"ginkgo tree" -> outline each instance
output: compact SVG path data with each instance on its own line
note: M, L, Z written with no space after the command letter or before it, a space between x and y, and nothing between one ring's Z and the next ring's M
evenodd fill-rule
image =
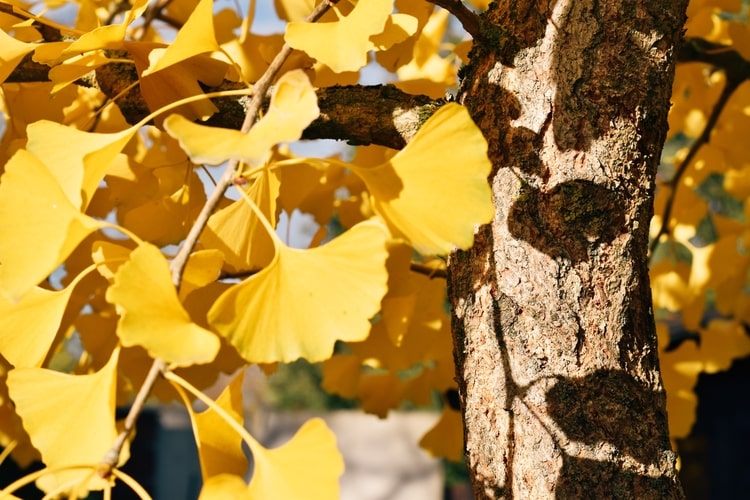
M667 427L667 405L674 438L688 434L695 412L693 389L698 373L727 369L732 359L750 353L745 329L745 274L716 268L724 260L746 267L744 216L710 209L705 183L719 179L728 195L745 199L743 141L728 139L744 119L744 29L738 0L691 2L682 59L698 63L678 66L669 139L679 152L663 164L653 220L652 198L687 2L654 7L650 2L532 1L275 0L276 14L287 23L283 34L254 34L256 3L224 9L214 0L80 2L70 26L52 20L60 2L1 1L0 6L0 76L5 125L0 156L0 345L2 376L0 442L21 465L39 458L46 467L7 487L7 494L32 481L49 494L79 496L123 482L145 498L143 488L120 470L146 399L181 400L190 414L203 477L202 498L336 498L343 464L331 432L320 419L312 419L282 448L267 449L245 430L241 386L245 366L258 363L266 372L299 358L322 363L324 389L360 401L363 410L384 416L405 401L426 405L435 394L459 393L460 409L446 399L441 419L419 444L435 455L457 460L465 456L477 498L603 496L678 498L681 493ZM293 248L278 230L280 218L309 213L319 227L308 248ZM289 144L318 137L346 140L357 148L336 157L300 157ZM659 316L661 351L668 345L667 320L700 332L701 345L688 342L662 355L663 393L652 304ZM355 85L368 63L393 74L392 85L368 87ZM223 372L233 377L215 401L203 393ZM447 36L451 15L464 27L467 40ZM704 311L714 307L724 316L703 326ZM130 408L124 421L114 419L117 407ZM653 304L647 265L652 260Z

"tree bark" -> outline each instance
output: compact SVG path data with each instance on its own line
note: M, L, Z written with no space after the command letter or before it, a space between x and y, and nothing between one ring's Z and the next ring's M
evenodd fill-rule
M661 383L647 266L648 227L653 210L654 179L665 135L676 51L685 19L686 1L656 2L648 0L500 0L492 4L483 19L459 95L488 140L496 214L492 224L479 228L473 249L452 254L449 265L449 296L452 303L456 366L465 424L466 456L476 498L683 498L667 428L664 390Z

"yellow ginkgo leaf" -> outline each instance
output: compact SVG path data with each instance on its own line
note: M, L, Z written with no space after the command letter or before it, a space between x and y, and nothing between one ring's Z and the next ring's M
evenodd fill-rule
M99 222L79 212L78 207L73 205L47 167L28 151L18 150L5 166L5 172L0 183L0 293L7 299L15 302L26 292L51 273L87 235L100 227Z
M216 302L208 313L209 324L232 343L247 361L268 363L278 361L287 362L303 357L313 362L326 359L331 356L336 340L358 341L366 338L370 329L369 319L376 314L386 290L387 274L385 267L386 255L386 230L374 220L359 224L324 246L306 250L288 248L279 244L276 255L269 266L226 291Z
M40 120L29 125L27 129L28 141L26 148L43 162L55 178L72 205L82 210L87 207L111 163L137 131L137 128L133 127L114 133L90 133L47 120Z
M283 75L275 87L269 108L264 116L247 134L234 130L203 126L192 123L180 115L171 115L164 121L164 126L169 134L179 140L181 145L195 163L218 164L233 158L255 165L262 163L269 154L272 146L282 142L291 142L299 139L303 131L319 114L315 92L308 78L302 70L293 70Z
M141 345L152 357L163 359L178 366L185 366L210 362L216 357L220 346L219 338L214 334L193 323L178 299L177 292L172 284L168 263L157 247L147 243L143 243L130 254L130 259L119 267L115 276L114 283L107 291L106 296L108 301L117 305L120 316L117 333L124 346Z
M360 0L350 14L336 22L322 23L290 22L286 27L285 40L290 46L304 52L328 66L335 72L356 71L367 65L368 53L376 48L371 39L372 36L382 33L393 9L394 0Z
M196 289L207 285L216 281L219 277L224 259L220 251L211 249L207 249L194 252L190 256L183 275L180 287L179 294L181 300Z
M452 461L460 461L463 455L463 425L461 413L445 405L440 419L433 428L424 435L418 444L432 455L438 457L443 457Z
M40 451L43 462L49 467L79 464L96 466L103 458L117 436L115 424L115 391L117 378L118 350L116 350L102 369L95 373L87 375L71 375L40 368L16 368L8 372L7 382L10 396L26 430L30 435L33 445ZM91 470L76 470L54 474L54 481L45 481L45 487L54 487L53 483L61 484L66 481L89 479L85 489L101 489L106 482Z
M254 468L249 489L252 498L262 499L267 498L292 499L301 498L310 500L339 498L339 478L344 470L344 462L336 446L336 437L322 419L315 418L306 422L288 443L278 448L266 449L257 444L248 443L254 459Z
M224 473L242 476L248 471L248 461L242 448L242 437L214 410L210 408L200 413L195 412L188 406L187 408L191 418L198 448L202 477L204 481ZM245 371L241 370L224 390L215 402L232 417L238 424L244 425L242 387Z
M0 83L4 82L5 80L28 53L32 52L36 48L36 44L27 43L17 40L0 29Z
M0 296L0 351L3 357L15 367L39 367L47 355L61 322L63 314L73 289L71 284L66 289L58 291L47 290L37 287L33 288L23 295L18 303L14 304Z
M200 54L220 50L219 44L217 43L214 29L213 0L200 0L185 24L181 27L172 43L165 49L159 48L153 49L149 55L150 66L143 72L143 77Z
M61 58L63 59L90 51L108 49L112 50L121 48L126 32L128 26L146 10L149 0L134 0L130 9L126 14L122 24L112 24L98 27L81 35L78 39L62 51Z
M402 400L403 384L398 375L390 372L383 373L363 373L360 379L360 383L358 389L358 395L360 399L362 408L365 412L377 415L381 418L386 418L389 410L395 408Z
M55 84L52 91L54 93L71 84L87 73L93 71L97 68L111 62L102 52L94 51L82 55L78 57L72 58L65 63L52 67L48 74L49 78Z
M239 199L211 216L204 232L201 237L201 243L208 248L218 249L224 256L225 266L230 273L238 273L257 270L267 265L276 253L273 242L256 214L244 199ZM266 170L260 173L248 189L247 194L274 227L275 224L276 200L279 194L280 183L277 177Z
M228 499L245 500L249 500L253 499L244 480L241 476L232 474L219 474L210 477L204 480L198 500L224 500Z
M463 106L449 102L429 118L407 146L387 162L375 167L359 167L352 164L352 170L364 180L372 196L375 210L385 219L395 234L403 237L422 254L447 254L455 247L468 249L473 243L475 225L489 222L493 216L492 193L487 179L492 166L487 156L487 143Z

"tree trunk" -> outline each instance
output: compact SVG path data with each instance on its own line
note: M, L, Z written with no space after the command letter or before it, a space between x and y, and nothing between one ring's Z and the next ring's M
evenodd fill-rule
M492 224L479 229L473 249L450 256L449 296L452 303L456 366L465 424L466 456L476 498L683 498L669 441L663 388L661 382L647 266L647 246L656 169L665 135L675 56L685 18L686 1L501 0L490 5L463 78L460 100L467 106L489 142L496 213Z

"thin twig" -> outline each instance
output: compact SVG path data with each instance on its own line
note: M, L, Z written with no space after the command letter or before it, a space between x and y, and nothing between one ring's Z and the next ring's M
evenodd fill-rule
M417 273L425 275L431 279L438 278L447 279L447 270L444 268L436 268L422 263L416 262L410 262L410 270Z
M459 0L427 0L430 2L445 9L458 19L465 31L471 35L475 39L479 38L480 28L480 23L479 16L474 12L468 8Z
M183 273L188 259L196 243L210 216L218 206L227 188L232 184L239 161L231 161L222 175L192 226L190 231L177 254L170 264L171 273L174 286L179 289ZM118 462L123 445L132 431L147 399L160 375L166 370L166 363L160 359L155 359L145 380L140 388L124 422L123 428L112 447L106 454L102 461L104 472L108 475ZM284 62L291 52L291 48L286 43L261 78L254 86L253 97L248 107L246 118L242 128L243 133L249 131L255 121L256 117L268 88ZM320 18L337 0L325 0L318 5L305 21L313 22Z

